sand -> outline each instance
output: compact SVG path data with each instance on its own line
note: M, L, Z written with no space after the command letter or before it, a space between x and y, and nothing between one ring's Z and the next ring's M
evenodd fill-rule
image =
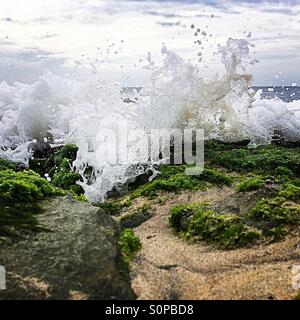
M190 243L180 238L168 224L169 209L176 204L200 201L220 202L234 192L230 187L211 189L205 192L197 192L185 191L178 194L167 194L167 199L164 204L159 203L152 205L154 212L154 216L133 230L140 237L143 247L132 263L131 268L132 287L139 299L273 299L292 299L299 293L292 287L292 267L300 264L300 233L296 231L277 243L256 245L249 248L243 248L232 250L221 250L204 242Z

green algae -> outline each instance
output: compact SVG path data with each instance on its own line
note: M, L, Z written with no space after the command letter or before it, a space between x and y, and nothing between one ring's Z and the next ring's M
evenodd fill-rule
M229 185L232 183L232 179L228 176L217 170L213 169L204 169L200 175L186 175L184 170L188 167L187 165L177 166L170 166L164 165L159 167L160 176L152 181L146 184L141 186L130 194L130 198L134 199L140 196L144 196L150 198L156 198L158 190L159 191L176 192L182 190L204 190L213 185Z
M54 186L38 174L31 170L26 171L26 170L17 172L10 169L0 170L0 196L1 200L0 209L0 238L4 240L9 237L18 236L22 230L23 232L34 231L41 231L45 229L38 223L37 215L42 212L42 208L40 206L38 201L49 196L59 196L64 194L64 191Z
M255 190L259 189L266 184L263 178L259 177L252 177L245 180L238 184L237 188L237 192L246 192Z
M125 229L123 230L122 230L119 237L119 241L120 249L123 261L126 267L128 267L130 262L134 257L136 253L136 252L140 250L142 246L140 239L135 235L132 229Z
M201 239L209 243L216 243L220 248L227 249L231 249L233 248L247 245L259 239L262 235L260 230L248 226L243 223L241 218L238 215L230 213L226 214L220 214L211 209L205 204L197 204L177 205L170 210L170 214L169 223L176 231L181 233L185 238Z

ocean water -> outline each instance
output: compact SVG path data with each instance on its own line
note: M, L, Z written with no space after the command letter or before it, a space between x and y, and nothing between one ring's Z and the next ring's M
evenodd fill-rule
M224 74L216 74L211 81L200 78L198 67L186 61L175 52L163 45L161 62L151 68L151 80L143 87L131 91L131 101L124 101L124 96L129 94L121 85L104 81L101 77L101 73L93 69L89 75L74 72L70 75L58 76L45 70L45 74L32 84L1 82L0 87L0 157L27 165L32 153L32 145L47 143L54 145L73 143L79 148L73 167L82 177L81 185L90 201L95 202L104 200L107 193L115 187L132 179L149 169L156 175L155 165L164 160L152 161L138 165L110 163L110 156L115 153L116 141L112 136L104 137L103 132L114 131L127 140L126 152L133 163L139 163L140 156L145 150L149 130L159 129L153 139L159 138L159 130L180 131L189 128L200 128L204 130L206 139L217 139L229 142L250 139L249 148L270 143L274 132L280 131L288 141L300 140L300 104L298 87L263 88L251 87L252 75L247 71L247 67L256 62L251 56L249 43L245 40L230 38L220 49L220 59L224 65ZM91 166L94 170L88 178L85 173ZM119 123L126 123L126 136L122 129Z
M271 99L278 98L285 102L291 102L295 100L300 100L300 87L298 86L274 86L276 87L268 86L259 87L261 86L254 86L256 87L251 87L256 91L261 90L262 92L261 94L262 98L267 99Z
M260 96L264 99L273 99L278 98L285 102L291 102L295 100L300 100L300 87L298 86L252 86L251 88L256 92L261 91ZM123 87L121 91L121 92L124 97L125 98L129 98L129 99L135 95L135 92L140 92L142 89L142 87Z

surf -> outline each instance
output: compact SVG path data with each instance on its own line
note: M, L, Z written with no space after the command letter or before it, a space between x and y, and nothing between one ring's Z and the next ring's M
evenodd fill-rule
M212 80L203 79L199 74L199 67L185 60L164 45L161 50L162 60L158 65L150 64L151 77L149 82L139 91L135 89L130 100L125 99L121 84L104 81L101 77L101 73L94 69L88 75L78 72L63 76L47 72L32 85L16 82L10 84L3 81L0 86L0 157L28 166L29 160L33 156L35 148L53 147L72 142L78 146L77 158L73 163L74 170L78 171L82 178L78 183L84 188L86 197L93 202L103 201L108 192L150 169L155 173L154 162L146 166L131 166L127 164L110 164L107 160L107 153L100 151L107 149L107 142L97 139L98 132L108 129L118 130L118 126L121 121L126 121L130 134L127 153L134 154L137 144L143 144L144 136L140 135L141 129L146 132L152 129L175 129L200 128L204 130L206 139L215 139L225 142L234 142L246 139L250 141L248 147L254 148L260 145L270 144L275 133L279 133L287 141L296 141L300 139L300 101L285 102L277 98L264 99L259 89L256 93L252 88L252 75L247 71L249 65L256 63L255 59L251 57L250 46L246 40L229 38L225 45L219 47L219 54L224 67L224 73L211 76ZM88 170L92 170L90 174L86 174Z

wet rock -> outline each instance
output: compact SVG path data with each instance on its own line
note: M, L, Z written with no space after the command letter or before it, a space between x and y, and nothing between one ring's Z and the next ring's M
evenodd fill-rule
M147 209L143 210L138 210L130 214L125 215L121 217L120 221L120 225L122 229L129 228L135 228L139 226L144 222L151 218L153 215L153 213L151 209Z
M86 203L78 202L67 196L49 199L42 202L44 212L40 215L39 222L52 231L32 234L11 244L2 245L0 252L0 264L6 268L7 277L6 284L7 289L0 291L0 299L128 299L134 298L127 275L123 270L120 257L118 242L118 229L115 222L100 209Z
M274 196L278 193L279 189L277 185L273 183L266 183L266 185L258 190L253 191L244 193L237 193L233 195L227 199L222 203L215 208L222 213L233 212L242 215L240 216L245 216L257 201L261 200L263 198L269 198Z

